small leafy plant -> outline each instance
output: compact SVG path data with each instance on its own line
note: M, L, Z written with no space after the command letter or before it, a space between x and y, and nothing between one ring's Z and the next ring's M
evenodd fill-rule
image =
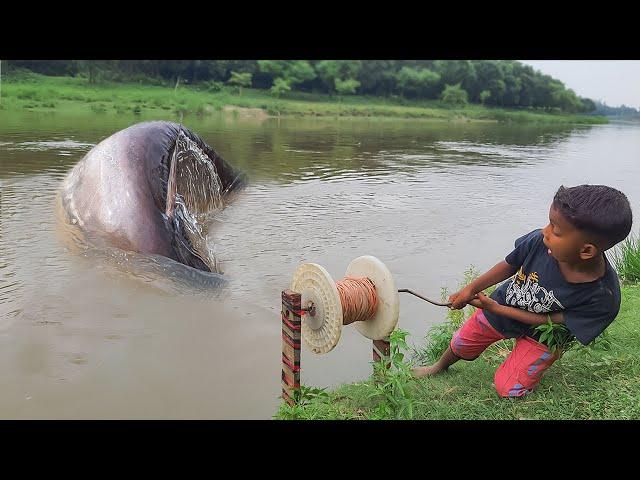
M564 324L555 324L549 319L547 323L538 326L534 329L541 333L539 340L542 343L548 346L551 352L554 353L559 350L561 354L571 349L576 346L576 340Z
M293 398L295 402L292 406L283 401L273 418L286 419L315 419L319 413L317 409L312 406L319 405L326 403L330 395L326 392L326 388L312 388L301 384L299 388L293 390Z
M410 381L412 382L411 365L405 361L405 356L402 350L408 349L406 341L407 332L398 328L390 334L390 354L388 358L382 358L373 364L374 368L373 382L372 386L373 390L367 398L377 398L381 400L374 411L374 418L381 418L412 419L416 403L412 394Z
M315 402L327 400L329 395L326 391L326 388L316 388L308 387L304 385L300 385L300 388L294 390L294 400L298 406L303 406L308 405Z

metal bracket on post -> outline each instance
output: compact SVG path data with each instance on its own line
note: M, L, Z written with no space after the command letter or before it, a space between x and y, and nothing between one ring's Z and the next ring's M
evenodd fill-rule
M282 294L282 397L288 404L292 406L296 404L294 390L300 388L301 332L301 294L286 289Z

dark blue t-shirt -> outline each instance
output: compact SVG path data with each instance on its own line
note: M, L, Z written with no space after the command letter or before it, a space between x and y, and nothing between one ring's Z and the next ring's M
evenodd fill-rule
M515 240L515 249L505 258L506 262L519 269L515 275L501 284L490 296L500 304L523 309L534 313L563 312L566 327L582 344L586 345L599 336L618 314L621 300L620 288L617 274L605 257L606 270L602 277L594 281L582 283L569 283L562 274L557 261L551 256L543 242L542 230L538 229ZM540 332L535 332L535 327L510 318L484 311L486 318L493 327L508 338L528 336L538 340Z

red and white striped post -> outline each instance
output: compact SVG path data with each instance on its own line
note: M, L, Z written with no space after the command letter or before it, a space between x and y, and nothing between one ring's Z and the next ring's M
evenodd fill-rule
M301 332L301 294L286 289L282 294L282 397L288 404L292 406L296 403L295 398L294 390L300 388Z

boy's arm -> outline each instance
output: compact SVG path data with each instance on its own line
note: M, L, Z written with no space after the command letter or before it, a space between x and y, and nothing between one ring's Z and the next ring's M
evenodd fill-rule
M474 294L505 280L515 274L518 269L503 260L472 282L469 285Z
M564 320L562 312L555 312L547 314L538 314L531 312L522 309L498 304L493 313L511 318L525 324L534 325L540 325L548 323L548 316L550 316L552 323L559 323L563 324Z
M516 273L517 268L503 260L458 292L455 293L449 297L449 301L452 309L458 309L462 308L473 299L475 298L476 293L505 280Z
M539 325L546 324L550 315L552 323L564 323L564 317L562 312L558 312L538 314L524 310L519 308L502 305L480 292L477 297L469 302L472 305L495 314L507 317L528 325Z

